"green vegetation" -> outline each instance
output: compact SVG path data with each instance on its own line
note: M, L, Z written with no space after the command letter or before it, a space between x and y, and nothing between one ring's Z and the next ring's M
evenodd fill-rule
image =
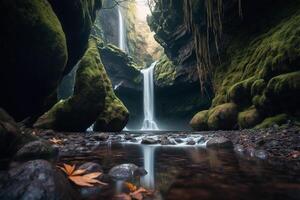
M154 77L155 81L160 85L167 86L173 85L176 77L176 68L173 64L172 61L169 60L166 55L164 55L155 66Z

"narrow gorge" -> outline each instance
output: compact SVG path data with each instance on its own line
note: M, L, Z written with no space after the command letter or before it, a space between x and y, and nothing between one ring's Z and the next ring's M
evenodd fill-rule
M299 107L300 91L300 0L73 0L0 0L1 28L0 40L1 55L0 74L0 199L61 200L131 200L262 199L300 199L300 111Z

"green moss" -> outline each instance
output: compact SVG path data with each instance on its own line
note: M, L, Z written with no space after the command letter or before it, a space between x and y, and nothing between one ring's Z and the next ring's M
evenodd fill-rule
M300 28L298 25L300 22L300 10L292 16L286 18L280 23L265 33L251 40L248 44L244 41L242 42L238 39L235 40L228 50L228 57L229 62L225 62L221 67L217 68L214 79L215 88L217 89L215 97L213 101L213 106L226 102L228 102L227 96L231 96L236 97L236 92L244 89L244 85L241 82L255 76L254 80L259 79L268 80L277 75L296 70L299 66L299 60L300 50L299 46L300 42L300 36L299 38ZM228 94L228 91L232 93L234 94Z
M261 120L261 117L258 111L254 108L251 108L247 110L239 113L238 116L238 124L240 128L249 128L253 127L258 124Z
M81 60L77 71L74 92L73 96L65 100L60 101L56 104L47 112L38 119L34 126L38 128L52 129L56 130L69 131L84 131L93 123L104 107L105 95L105 89L103 84L105 81L102 74L106 72L101 62L97 47L94 41L90 39L89 47Z
M122 102L115 94L113 90L111 82L106 73L102 74L104 81L103 83L105 88L106 94L104 108L103 110L97 118L97 119L94 125L94 131L105 131L114 132L121 131L126 125L128 121L129 116L129 112Z
M286 114L280 114L278 115L264 119L263 122L256 126L255 128L265 128L272 127L274 125L279 125L279 126L283 124L287 123L287 122L289 118L290 117Z
M176 77L176 69L172 62L164 55L161 60L157 63L155 67L154 76L155 82L162 86L168 86L173 85Z
M265 95L269 100L271 103L275 105L280 107L280 109L285 110L283 109L288 110L297 109L299 105L300 91L300 71L296 71L298 72L294 72L280 75L275 77L270 80L265 91Z
M195 130L199 131L203 131L208 130L208 123L207 125L208 117L208 110L204 110L199 112L195 115L194 116L190 122L190 126Z
M253 96L257 95L262 94L263 91L266 86L266 84L264 80L265 79L259 79L255 81L254 82L251 87L251 96L255 97Z
M209 110L208 115L209 115L208 120L208 125L209 129L216 130L223 130L232 129L236 127L237 122L237 118L238 114L237 105L233 103L225 103L227 104L222 104L215 107Z
M239 105L249 105L251 102L251 88L253 84L256 80L258 78L254 77L252 77L242 81L235 84L229 89L228 93L228 97L229 101L231 101Z

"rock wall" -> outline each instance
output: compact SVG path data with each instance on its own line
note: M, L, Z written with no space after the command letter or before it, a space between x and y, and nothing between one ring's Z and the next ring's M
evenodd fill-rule
M299 45L300 41L299 34L299 1L243 1L233 0L224 2L200 0L194 1L187 0L181 1L175 1L163 0L158 3L152 17L148 21L151 27L156 33L155 38L163 46L168 57L177 65L184 67L191 67L195 69L202 83L209 84L206 88L212 86L214 90L214 97L211 108L206 111L202 111L195 115L190 124L195 130L248 128L255 127L266 127L276 123L280 124L285 123L289 120L296 122L299 118L299 109L295 101L298 97L299 91L299 71L300 67L299 58Z
M115 46L110 44L104 45L100 47L100 52L103 63L109 77L110 77L115 93L119 97L130 112L127 128L132 129L138 129L142 123L143 115L143 82L143 78L141 72L137 69L137 65L132 58Z
M63 75L70 71L83 54L85 50L96 11L101 7L101 0L76 0L72 1L40 0L5 0L1 2L1 26L4 27L0 40L1 45L3 49L1 56L2 63L0 69L0 89L2 93L2 97L0 101L0 106L6 110L18 121L22 120L27 117L38 115L47 109L47 107L53 103L48 101L49 97L55 97L55 91Z
M207 109L210 107L212 95L211 91L207 91L206 96L201 93L199 81L197 73L193 67L187 68L189 67L176 66L165 56L156 64L154 73L155 89L155 109L156 118L159 123L161 128L169 130L185 130L190 129L189 124L190 119L193 117L193 114L202 109Z

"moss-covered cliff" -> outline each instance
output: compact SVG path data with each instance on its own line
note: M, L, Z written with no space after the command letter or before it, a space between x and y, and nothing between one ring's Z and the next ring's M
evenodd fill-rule
M299 108L296 103L299 98L299 80L300 58L299 49L300 39L299 35L300 31L298 24L300 23L299 13L300 1L237 1L233 0L224 2L200 0L194 1L187 0L181 1L173 1L163 0L158 3L149 24L156 33L156 38L164 48L169 58L183 67L190 66L196 68L200 79L207 84L209 80L214 89L215 97L212 102L212 107L207 111L203 111L194 116L190 125L197 130L214 129L226 129L262 127L259 123L263 122L263 128L272 124L271 120L279 117L269 118L279 115L281 120L273 121L280 124L292 120L296 120L299 116ZM268 118L268 123L264 123L264 118Z
M5 0L0 2L1 23L1 27L4 27L0 39L1 46L2 50L0 56L2 63L0 69L0 89L2 93L0 102L0 106L9 112L16 120L20 121L27 117L36 116L43 112L56 101L53 97L55 97L55 91L63 75L70 71L83 54L87 45L87 42L97 8L98 10L101 6L101 0L76 0L72 1L40 0ZM47 99L54 99L50 101Z
M38 128L59 130L62 131L84 131L95 122L94 129L98 131L121 131L127 122L129 113L126 108L122 103L115 95L112 88L111 82L107 75L101 60L95 39L91 39L89 43L89 47L80 61L78 65L78 69L76 75L74 93L70 98L60 101L56 104L47 112L38 119L34 126Z

